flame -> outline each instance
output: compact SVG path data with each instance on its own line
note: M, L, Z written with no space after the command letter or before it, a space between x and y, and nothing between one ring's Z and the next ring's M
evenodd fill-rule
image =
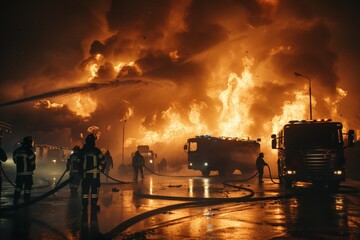
M88 79L88 82L90 82L95 78L97 77L97 72L99 68L99 65L96 63L89 63L86 67L85 69L89 71L91 75Z
M221 135L230 136L234 136L235 133L237 137L238 136L247 136L248 134L247 130L253 122L249 115L249 109L253 101L253 97L250 90L254 85L250 68L252 64L252 60L244 57L243 62L245 68L240 77L235 73L230 73L228 80L228 86L226 90L222 91L219 97L222 103L222 108L220 116L218 121L219 123L219 130Z
M194 101L190 103L188 112L184 115L184 109L182 109L174 103L166 110L158 114L151 116L147 116L147 126L141 125L137 130L139 135L137 138L131 137L126 138L124 145L128 147L144 144L152 145L158 143L162 143L175 142L175 139L184 139L200 134L208 134L221 136L238 137L243 138L251 135L249 131L254 123L255 116L250 116L250 108L255 102L255 96L253 95L255 83L251 71L253 65L254 59L245 56L242 60L243 70L239 73L227 70L226 87L222 84L216 86L208 89L208 97L215 102L221 102L215 110L217 118L214 121L217 125L209 127L206 123L209 116L205 113L208 108L206 102ZM296 99L292 101L284 101L281 114L275 116L267 123L262 126L265 132L265 136L278 132L289 120L306 119L309 112L309 100L306 85L303 90L295 90L292 94ZM78 114L85 117L90 115L96 108L97 102L89 97L79 94L76 99L68 102L69 108ZM125 76L131 71L135 71L139 76L143 73L138 65L133 61L128 62L118 61L114 66L114 70L118 75ZM342 89L337 87L337 96L335 101L328 98L325 99L333 116L337 114L337 106L348 93ZM103 55L97 55L90 64L86 68L91 74L90 80L94 79L97 75L98 68L104 60ZM281 45L272 49L269 54L274 56L280 52L291 51L293 47ZM127 120L134 117L136 110L134 107L128 107L121 120ZM259 0L258 2L265 5L274 6L278 4L278 0ZM169 56L174 62L178 61L180 57L177 50L169 52ZM163 123L161 129L154 130L149 128L156 126L159 121ZM316 99L312 96L313 110L316 105ZM149 124L148 118L152 119ZM226 68L218 70L221 72ZM144 123L145 118L141 119Z
M263 5L276 6L279 4L279 0L257 0L258 3Z
M85 71L86 70L90 72L90 77L88 78L88 82L91 82L94 78L98 77L97 73L101 65L104 61L104 56L100 54L96 54L94 58L92 58L92 62L91 60L85 67Z
M38 109L43 108L47 109L54 108L61 108L65 105L64 104L54 103L53 104L50 100L45 99L35 102L34 107L34 108Z
M272 133L276 133L281 129L283 125L287 124L290 120L298 120L305 119L308 112L308 96L306 91L297 91L293 94L295 94L295 101L291 102L289 101L285 101L282 108L283 111L281 115L275 115L271 121ZM316 104L315 100L313 100L313 106L317 105Z
M335 100L330 99L330 97L326 97L324 100L329 106L329 107L331 110L331 118L335 119L338 118L339 115L338 110L338 106L341 101L347 96L347 91L344 90L338 87L336 89L337 95L335 99Z
M173 62L177 62L178 61L180 57L177 50L171 52L170 51L169 56Z
M190 110L187 116L183 117L181 115L176 109L176 106L171 106L166 110L162 112L160 118L166 122L166 126L164 126L162 130L158 131L149 130L142 126L139 127L139 133L144 136L139 140L132 139L127 142L128 145L146 143L150 145L159 142L173 142L177 138L184 138L184 136L192 136L196 133L208 132L208 127L203 122L201 116L201 111L206 109L207 105L202 102L198 103L194 102L190 106ZM155 121L158 117L154 114L153 118Z
M90 117L91 113L95 111L97 107L97 102L90 97L90 95L84 94L77 94L79 95L70 96L64 100L64 103L68 106L70 110L74 112L79 116L86 117Z

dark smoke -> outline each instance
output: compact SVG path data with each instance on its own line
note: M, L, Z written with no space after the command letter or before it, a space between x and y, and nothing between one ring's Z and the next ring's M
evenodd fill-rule
M357 29L360 23L360 1L292 0L186 0L182 1L164 0L45 1L35 0L30 2L8 1L2 3L0 18L2 33L1 41L0 92L1 121L8 122L14 126L14 134L5 137L7 142L15 143L22 134L31 135L45 143L71 146L89 126L97 126L103 131L98 145L110 147L117 158L120 153L122 126L120 120L128 116L129 109L134 111L126 124L126 138L133 144L126 150L127 154L134 150L136 140L142 137L139 129L151 130L161 135L174 120L162 117L169 109L179 113L179 118L191 127L189 116L192 103L202 105L200 121L210 129L217 132L219 111L222 106L218 96L222 90L226 89L229 73L234 72L239 76L244 69L242 58L254 59L250 70L253 75L254 86L241 95L244 100L253 99L249 112L252 124L247 131L252 138L260 136L268 138L266 126L272 121L273 117L282 114L284 101L293 102L295 98L294 91L306 91L307 80L292 76L295 71L311 77L313 85L313 97L317 100L313 115L317 118L327 118L334 111L336 120L344 122L351 128L359 129L360 90L360 50L360 33ZM32 101L50 98L56 103L62 103L62 97L85 92L97 102L97 109L84 119L66 106L56 109L39 104L40 108L33 108ZM155 144L160 157L171 151L179 162L185 159L181 149L182 140L173 132L173 142ZM86 64L96 60L96 54L103 54L104 62L98 62L99 68L94 83L84 84L90 75L85 70ZM336 107L328 104L336 101L339 86L349 93ZM134 62L117 73L114 68L119 62ZM209 133L190 132L187 137ZM74 142L67 142L70 137Z

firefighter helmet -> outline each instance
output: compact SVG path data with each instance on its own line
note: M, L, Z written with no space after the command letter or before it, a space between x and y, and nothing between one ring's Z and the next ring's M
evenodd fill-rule
M32 136L28 136L24 137L21 143L22 145L27 146L33 147L34 142L34 138L33 140Z
M80 147L78 146L74 146L72 150L73 150L73 153L76 153L80 152Z
M89 134L86 138L85 140L87 144L94 144L97 138L95 135L96 134Z
M260 154L259 152L259 157L264 157L264 153L262 151Z

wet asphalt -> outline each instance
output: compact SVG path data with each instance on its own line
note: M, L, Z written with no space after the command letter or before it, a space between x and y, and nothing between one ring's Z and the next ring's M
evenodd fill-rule
M71 196L68 185L54 194L29 206L9 211L0 211L0 232L1 240L10 239L360 239L360 182L349 179L341 185L340 189L336 192L306 183L298 183L290 191L266 178L264 183L259 185L256 177L246 181L241 181L245 177L238 174L222 177L213 174L208 178L201 177L199 172L190 170L162 173L170 176L158 176L145 171L145 178L133 183L131 171L120 175L115 169L109 174L114 178L129 183L121 184L103 176L100 189L99 212L89 208L87 215L82 212L80 193L76 196ZM32 192L33 199L40 196L54 187L65 169L61 166L39 166L34 175L34 186L41 186ZM13 186L3 177L3 191L1 197L1 209L5 209L12 205ZM11 181L15 179L13 166L6 163L3 167ZM230 185L223 185L226 180L231 180ZM69 177L66 173L62 181Z

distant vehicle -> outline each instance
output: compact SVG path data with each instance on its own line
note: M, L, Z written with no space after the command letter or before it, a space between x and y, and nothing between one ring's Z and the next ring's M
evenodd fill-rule
M61 164L66 164L67 157L71 154L71 150L67 148L63 147L55 146L45 144L35 145L37 158L38 163L42 164L43 163Z
M324 119L320 120L297 120L291 121L282 128L277 135L275 134L272 135L272 149L278 149L278 172L280 181L284 183L287 188L291 188L294 181L313 182L313 183L326 184L332 188L338 188L340 181L345 181L346 177L344 150L344 143L342 130L344 126L339 122L332 122L331 119ZM354 130L349 130L347 134L348 142L348 146L353 146L354 140Z
M188 169L200 170L203 176L209 176L211 171L218 171L219 175L225 176L223 175L232 174L236 169L240 170L242 174L252 173L256 170L255 163L256 158L260 152L259 138L257 141L253 140L244 140L236 138L224 137L213 137L209 135L201 135L194 138L190 138L184 146L184 151L186 151L188 156Z
M137 149L144 158L145 166L151 170L151 171L155 171L155 158L157 158L157 154L152 151L148 145L139 145L138 144ZM132 159L135 153L134 151L131 155L131 159Z

